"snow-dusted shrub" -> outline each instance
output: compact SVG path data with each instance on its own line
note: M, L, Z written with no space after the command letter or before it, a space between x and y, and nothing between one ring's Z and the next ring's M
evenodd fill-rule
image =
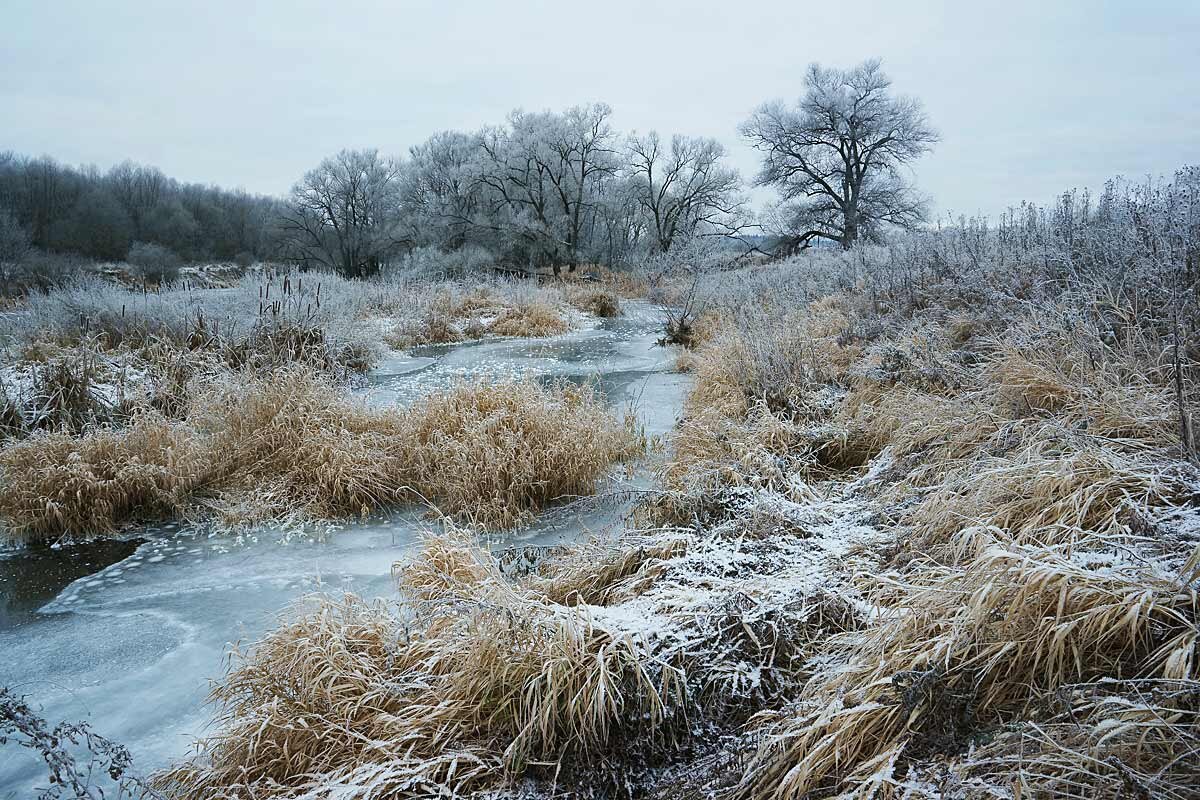
M481 276L492 268L496 263L495 255L483 247L476 245L467 245L459 249L447 252L432 246L416 247L408 253L392 268L396 274L425 280L471 278Z
M156 284L170 283L178 278L182 262L178 255L168 248L158 244L146 242L133 242L126 258L131 267L132 274L141 280Z

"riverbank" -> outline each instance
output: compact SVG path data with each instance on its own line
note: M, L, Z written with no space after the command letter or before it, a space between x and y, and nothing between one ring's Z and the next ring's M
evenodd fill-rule
M251 528L240 539L209 535L207 528L155 526L122 533L115 542L131 537L135 550L92 575L30 574L19 552L8 555L2 566L21 573L20 596L9 596L15 627L0 631L0 646L14 656L5 663L5 681L40 705L48 719L89 719L98 731L130 747L138 770L152 771L183 758L211 716L204 702L209 680L220 675L225 651L232 642L252 642L271 630L296 598L315 591L335 596L348 591L367 598L392 596L391 564L409 559L431 523L423 507L383 512L344 522L322 537L284 532L270 525ZM637 428L653 439L672 429L688 378L672 372L672 354L654 345L662 314L646 302L622 302L622 314L546 339L497 338L453 345L422 347L383 358L350 392L371 408L406 407L468 379L588 384L615 419L632 410ZM495 533L495 541L529 547L555 546L613 526L627 507L628 495L609 493L645 485L641 466L629 480L622 467L599 487L605 497L592 504L550 507L520 531ZM37 782L37 764L16 759L6 762L0 785L14 786ZM62 547L75 563L93 560L98 544Z

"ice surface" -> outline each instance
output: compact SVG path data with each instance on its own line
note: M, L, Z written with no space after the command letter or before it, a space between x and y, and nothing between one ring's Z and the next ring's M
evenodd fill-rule
M405 510L347 526L322 540L295 538L283 543L276 532L264 531L241 542L169 526L137 533L137 540L98 543L56 551L7 553L0 562L0 683L27 697L50 721L87 719L99 733L131 747L139 773L156 769L185 754L210 717L204 703L210 679L220 675L230 643L252 641L269 629L297 598L314 591L389 596L392 564L411 555L425 525L420 510ZM670 372L672 353L653 346L662 315L646 303L626 302L625 316L548 340L507 339L419 350L385 359L363 390L373 404L406 403L464 377L517 375L595 381L615 409L634 403L648 434L661 434L673 427L688 379ZM621 506L598 504L585 510L556 511L512 539L539 542L575 537L613 522ZM31 756L10 746L0 750L0 798L30 795L29 787L45 779Z

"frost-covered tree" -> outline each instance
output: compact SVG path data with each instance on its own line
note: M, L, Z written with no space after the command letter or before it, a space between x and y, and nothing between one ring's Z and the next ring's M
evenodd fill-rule
M494 228L523 243L532 261L548 262L557 272L564 263L572 270L578 262L585 238L606 183L620 167L613 147L615 136L608 121L612 109L603 104L574 107L561 114L550 112L530 113L518 111L512 114L506 127L483 130L478 139L483 158L479 181L490 208Z
M400 232L398 163L382 156L375 150L343 150L306 174L293 188L289 208L284 212L282 224L286 245L296 260L308 266L328 268L349 277L367 277L378 273L385 262L399 252L405 241Z
M662 143L658 134L652 131L644 136L630 136L628 158L631 181L637 202L647 215L654 235L653 248L659 252L669 251L676 238L688 238L702 225L718 230L726 226L741 209L739 174L723 164L726 149L715 139L674 135L668 147Z
M860 239L875 240L886 227L911 228L926 217L926 204L900 173L902 167L930 150L938 140L919 99L895 95L879 60L869 60L847 71L811 64L805 78L805 94L794 107L775 101L759 107L742 126L742 133L764 158L756 183L777 188L789 207L791 245L805 247L818 237L837 242L847 249Z
M469 238L487 227L479 218L480 201L478 187L480 167L480 150L476 136L460 132L447 131L436 134L424 143L411 148L409 158L402 167L399 184L404 226L410 239L419 246L432 246L447 250L455 250L467 244Z

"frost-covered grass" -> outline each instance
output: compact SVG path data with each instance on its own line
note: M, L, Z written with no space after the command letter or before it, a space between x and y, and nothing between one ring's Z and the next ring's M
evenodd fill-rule
M1115 186L1095 208L1070 195L1052 209L1027 208L992 228L969 222L843 253L824 252L709 277L689 321L687 366L696 380L654 488L620 533L550 550L489 552L461 531L433 534L415 562L397 566L399 600L391 606L322 598L237 658L215 693L219 725L194 758L163 775L162 788L183 797L416 797L487 792L490 796L812 798L1193 797L1200 775L1200 480L1192 421L1199 405L1196 286L1200 228L1194 170L1165 187ZM494 428L448 402L431 419L464 420L462 442ZM429 449L452 454L430 474L466 472L477 460L468 446ZM515 482L507 473L481 495Z
M405 348L414 345L451 343L497 336L532 337L538 338L558 335L570 330L573 325L560 290L512 283L488 284L441 284L419 302L419 312L394 321L385 339L394 347Z
M682 530L627 533L615 541L595 540L535 560L531 569L513 570L517 552L488 553L459 530L431 537L416 561L397 567L401 600L398 606L370 606L354 598L317 600L297 621L286 624L240 658L214 694L224 728L203 743L199 756L162 777L163 785L189 797L221 795L236 786L249 796L308 796L335 788L346 797L421 796L500 788L522 776L610 790L629 778L628 769L651 767L697 730L766 706L798 686L806 656L825 636L859 626L861 597L847 582L831 578L830 563L874 563L870 547L880 533L862 522L862 509L845 502L803 507L781 498L746 497L725 523L701 534Z
M640 452L641 441L629 420L614 419L590 389L573 386L547 387L524 383L462 386L425 399L407 410L369 408L315 373L294 366L263 378L237 372L195 386L177 422L156 411L138 412L127 426L90 428L78 436L67 432L37 433L0 451L0 512L8 540L75 538L111 533L128 523L185 515L236 529L263 523L304 523L353 517L399 503L428 503L442 515L484 528L512 528L555 499L590 493L613 464Z
M235 287L224 289L195 289L184 283L152 292L130 290L92 276L45 293L32 293L23 305L0 316L0 339L9 363L46 361L88 350L129 359L150 370L185 353L206 356L233 369L249 368L263 373L294 362L326 372L341 380L368 370L386 348L459 341L487 336L545 337L561 334L580 324L582 315L572 310L562 287L539 287L528 282L485 278L433 283L408 279L353 281L329 274L310 273L247 274Z
M399 502L429 502L451 517L492 527L515 525L558 496L590 492L601 471L636 445L624 422L612 420L587 390L467 386L425 402L410 414L370 411L345 396L345 385L388 347L489 336L551 337L583 323L583 314L569 306L562 289L506 280L431 283L407 280L363 282L313 273L247 276L234 288L197 290L183 284L153 292L136 292L93 278L29 297L24 305L0 315L0 340L7 362L0 370L0 510L12 541L112 533L124 524L186 513L228 526L349 517Z

